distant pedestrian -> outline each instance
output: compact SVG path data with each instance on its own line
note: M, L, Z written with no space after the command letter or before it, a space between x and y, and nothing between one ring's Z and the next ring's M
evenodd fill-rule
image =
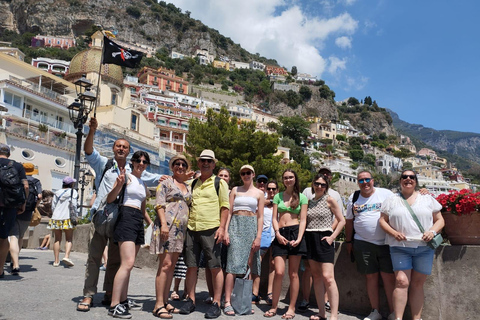
M19 260L19 256L22 246L24 235L28 228L32 219L32 214L42 197L42 186L40 180L31 176L38 173L38 171L32 163L24 163L23 165L27 177L27 181L29 185L29 194L27 198L25 211L21 214L17 215L15 223L10 233L10 252L12 269L11 271L12 275L18 275L20 271Z
M5 206L3 196L0 199L0 267L1 269L0 278L4 278L4 273L3 268L9 249L8 237L16 219L17 214L23 213L25 209L26 203L20 203L15 206ZM11 163L17 174L19 179L23 185L24 189L24 194L28 195L28 183L24 167L19 163L13 160L8 159L10 156L10 148L4 144L0 144L0 167L6 167Z
M59 256L62 237L62 230L65 234L66 241L65 246L65 255L62 261L68 267L74 266L74 262L70 258L70 253L72 248L73 232L75 227L70 218L71 209L77 211L78 193L73 187L76 180L68 176L62 180L62 188L55 192L54 199L52 203L53 215L48 224L47 228L53 230L55 238L54 243L54 259L53 266L57 268L60 264Z

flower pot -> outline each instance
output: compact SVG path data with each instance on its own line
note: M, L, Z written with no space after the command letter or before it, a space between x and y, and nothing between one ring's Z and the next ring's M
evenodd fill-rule
M443 212L442 214L445 221L445 232L449 241L453 245L480 245L480 213L474 212L471 214L462 215L460 216L446 212Z

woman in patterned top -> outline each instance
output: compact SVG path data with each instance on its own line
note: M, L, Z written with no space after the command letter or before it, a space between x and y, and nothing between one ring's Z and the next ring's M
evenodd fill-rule
M157 188L156 195L156 205L155 207L157 214L154 224L150 249L152 254L157 254L159 258L159 266L157 271L155 283L156 291L156 302L154 308L153 314L157 317L164 319L170 319L173 317L172 313L177 313L180 311L168 303L168 298L173 276L175 265L179 256L183 250L184 241L187 225L189 209L192 199L190 188L185 182L186 176L186 172L190 167L189 163L185 156L181 155L176 155L170 159L169 166L173 173L172 179L167 179L161 182Z
M319 313L310 317L310 320L326 320L324 301L324 289L326 288L330 303L331 311L331 319L336 320L338 315L339 295L338 290L334 276L334 259L335 251L333 245L334 241L345 225L345 219L343 218L341 209L336 200L328 195L328 191L329 185L327 177L321 174L317 174L312 182L312 192L316 196L308 202L307 223L305 233L305 238L307 246L307 258L313 275L315 295L319 309ZM338 222L334 231L332 228L333 216Z

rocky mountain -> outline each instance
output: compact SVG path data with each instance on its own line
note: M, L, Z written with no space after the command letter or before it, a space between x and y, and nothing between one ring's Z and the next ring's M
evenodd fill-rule
M480 164L480 134L475 133L451 131L449 130L437 130L425 127L419 124L411 124L401 120L395 112L389 110L393 120L393 124L399 132L408 136L417 141L417 147L428 146L433 148L433 149L441 152L442 156L450 154L461 157L475 163Z

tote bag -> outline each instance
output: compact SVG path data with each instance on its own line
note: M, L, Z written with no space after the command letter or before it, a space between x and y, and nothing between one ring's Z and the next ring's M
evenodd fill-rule
M250 273L250 268L248 268L246 275L242 278L236 278L234 287L231 298L231 304L236 314L243 315L247 315L251 314L252 306L251 307L252 300L252 296L253 280L249 280L248 277Z

